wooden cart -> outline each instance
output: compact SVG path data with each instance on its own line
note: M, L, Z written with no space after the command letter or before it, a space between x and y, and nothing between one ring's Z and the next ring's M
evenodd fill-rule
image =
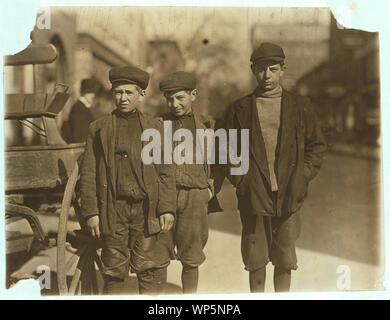
M6 225L25 218L33 230L34 240L42 247L57 246L57 282L60 295L85 294L98 294L102 291L99 285L99 270L102 266L98 253L100 245L98 241L93 240L86 231L85 223L80 213L79 201L76 190L79 173L78 168L85 147L84 143L67 144L62 138L56 123L55 118L63 108L69 97L67 85L57 84L53 93L15 94L9 94L5 96L5 121L10 120L21 124L42 137L39 145L8 146L5 150L5 213ZM56 58L57 54L54 46L39 46L31 44L28 48L17 54L5 57L5 65L12 66L32 64L52 63ZM59 195L60 203L62 199L57 238L50 237L45 233L37 214L35 205L40 202L45 202L50 195ZM30 246L15 239L7 239L7 254L20 250L30 250ZM78 231L68 231L68 216L73 208L80 227ZM72 273L69 280L70 269Z

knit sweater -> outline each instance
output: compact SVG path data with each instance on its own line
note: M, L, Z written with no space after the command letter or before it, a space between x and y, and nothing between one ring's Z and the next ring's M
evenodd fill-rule
M277 145L280 125L281 107L282 88L279 87L271 91L262 92L257 90L256 104L259 118L262 135L264 140L269 171L272 191L278 191L278 185L275 170L275 153Z

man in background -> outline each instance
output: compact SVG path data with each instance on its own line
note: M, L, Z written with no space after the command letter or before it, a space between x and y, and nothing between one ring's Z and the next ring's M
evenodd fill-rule
M65 134L69 143L85 142L87 138L89 125L98 118L98 113L97 109L94 104L99 92L102 88L101 84L94 77L89 79L85 79L81 81L81 87L80 91L81 95L77 101L72 107L67 124L65 124L64 130L67 131Z

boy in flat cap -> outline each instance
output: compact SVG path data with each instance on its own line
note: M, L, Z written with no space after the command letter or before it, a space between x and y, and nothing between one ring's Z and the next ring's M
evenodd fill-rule
M173 232L173 237L174 243L177 249L177 259L181 261L182 265L182 285L183 293L196 293L198 282L198 267L205 261L205 255L203 251L208 238L208 226L207 221L208 203L213 193L213 184L210 178L210 168L206 161L200 164L196 164L194 151L194 163L174 164L175 168L176 197L177 199L175 226ZM164 94L170 113L163 117L165 121L172 121L172 133L179 129L188 129L192 134L192 138L191 143L195 143L196 129L206 129L206 126L198 115L194 114L192 106L197 97L196 80L192 74L181 71L167 75L160 83L160 89ZM192 149L195 150L195 144Z
M81 86L80 91L81 95L77 102L73 105L69 115L68 126L70 127L65 129L70 132L66 133L69 142L72 143L85 142L87 138L88 134L88 129L90 124L97 119L97 112L94 106L94 102L99 92L102 88L101 84L94 78L90 78L88 79L83 79L81 82Z
M114 99L117 108L110 114L94 122L90 125L86 148L81 168L81 190L82 212L92 236L102 239L103 245L101 257L104 266L105 286L105 294L122 293L124 280L130 271L137 274L140 294L154 294L161 293L166 282L166 273L172 254L168 232L173 225L176 202L173 169L168 165L147 165L141 162L141 151L143 147L141 136L143 130L150 128L161 130L162 122L145 116L137 109L145 94L149 79L148 73L138 68L129 66L112 68L109 74Z
M241 251L245 269L249 271L250 292L263 292L266 275L266 265L270 260L274 266L274 283L275 291L290 291L291 271L297 269L297 261L295 244L300 232L300 221L299 210L303 203L309 183L317 174L321 166L326 146L314 109L307 98L300 97L281 88L281 79L286 69L284 61L285 56L281 47L271 43L262 43L251 55L251 70L257 81L258 85L254 92L234 102L227 114L224 125L225 129L249 129L250 140L249 169L245 175L230 175L230 166L217 166L214 174L216 191L220 189L223 180L226 175L236 189L242 226Z

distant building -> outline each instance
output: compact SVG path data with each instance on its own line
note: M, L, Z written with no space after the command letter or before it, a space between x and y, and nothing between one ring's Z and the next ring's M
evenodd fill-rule
M330 143L342 141L347 143L377 145L380 137L380 100L379 45L378 33L361 31L362 30L347 29L339 25L332 15L330 27L329 52L329 58L317 67L303 75L296 85L296 90L301 93L310 96L316 105L323 122L324 129Z
M103 112L109 112L113 107L109 97L108 70L113 66L129 64L140 66L150 73L151 78L144 107L148 113L158 114L164 111L164 102L157 86L162 74L172 71L183 70L195 73L198 80L199 99L196 104L199 113L208 114L216 118L221 117L229 104L238 97L250 92L254 85L254 79L251 73L249 59L252 49L264 40L279 43L286 51L288 71L284 79L284 86L289 89L294 87L298 79L320 65L329 58L331 32L330 27L330 11L325 8L244 8L168 7L155 8L147 7L51 7L51 28L47 30L34 30L32 34L33 43L51 43L55 45L59 55L57 61L49 65L35 66L35 85L32 67L16 68L6 74L11 92L51 91L57 81L69 85L72 96L58 120L59 127L67 118L72 104L79 96L80 80L94 76L104 84L106 91L101 94L100 104Z
M330 51L330 47L331 29L330 31L331 14L330 10L326 8L263 8L258 10L258 14L252 17L254 23L251 29L251 42L253 47L257 47L260 43L265 41L274 42L283 47L286 57L287 72L283 78L283 84L288 89L292 89L298 80L305 74L329 59Z

